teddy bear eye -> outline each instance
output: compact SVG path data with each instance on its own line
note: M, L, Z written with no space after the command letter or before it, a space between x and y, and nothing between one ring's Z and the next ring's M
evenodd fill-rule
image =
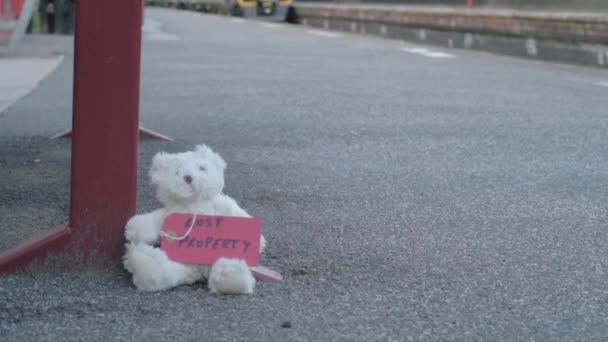
M206 171L206 168L202 166L199 166L200 171Z

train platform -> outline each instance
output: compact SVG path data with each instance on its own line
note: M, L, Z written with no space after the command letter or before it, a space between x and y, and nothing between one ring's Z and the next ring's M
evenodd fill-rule
M541 62L310 27L202 14L196 12L148 8L143 40L140 124L174 138L175 142L139 139L137 212L145 212L159 207L147 176L152 156L159 151L178 152L206 142L227 160L225 191L253 215L263 219L268 248L261 262L285 276L281 283L259 282L252 296L214 296L202 282L158 293L136 292L128 273L120 267L83 273L29 272L0 277L0 333L4 341L257 341L494 340L601 341L608 333L606 290L608 271L606 171L607 167L606 100L608 73L602 69ZM73 53L69 36L59 39L32 37L29 57L62 58L55 70L0 115L0 248L7 248L54 225L65 223L69 205L70 138L50 139L52 135L70 127Z

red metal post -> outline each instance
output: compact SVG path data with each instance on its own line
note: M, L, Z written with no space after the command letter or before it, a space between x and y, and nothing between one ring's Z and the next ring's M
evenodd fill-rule
M53 265L70 268L103 266L117 264L123 251L124 227L127 220L135 212L136 194L138 128L139 107L142 0L105 0L101 1L78 1L76 8L74 84L73 101L73 131L71 169L71 200L69 225L56 228L0 255L0 272L14 271L34 263L40 263L51 256L55 257Z
M466 4L467 8L471 8L474 7L474 0L466 0Z
M74 72L73 119L70 226L82 238L77 249L93 249L109 260L118 261L123 246L125 222L134 214L136 199L137 157L139 110L141 33L142 15L141 0L106 0L102 1L78 1L76 8L75 63Z

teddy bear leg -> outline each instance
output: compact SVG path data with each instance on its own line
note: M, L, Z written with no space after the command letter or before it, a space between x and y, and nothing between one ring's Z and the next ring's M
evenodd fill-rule
M130 243L126 245L127 249L123 264L128 271L133 274L133 282L137 289L144 291L157 291L166 290L181 285L194 283L204 275L205 271L204 267L197 265L190 265L178 263L169 259L163 250L144 244L136 244Z
M249 294L253 293L255 282L253 275L245 261L241 259L235 259L221 258L212 266L208 280L208 284L209 288L212 293L231 294Z

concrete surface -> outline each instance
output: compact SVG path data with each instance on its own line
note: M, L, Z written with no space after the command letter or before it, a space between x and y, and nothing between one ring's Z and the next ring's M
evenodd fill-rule
M531 10L551 10L574 11L599 11L608 12L608 3L603 0L482 0L481 2L490 6L494 6L506 8L511 8Z
M319 28L374 35L424 44L432 44L442 47L461 48L539 60L604 68L608 68L608 13L582 6L576 10L546 8L532 11L514 6L498 7L477 3L473 9L446 3L431 6L432 3L414 4L410 2L394 3L386 3L349 1L336 3L312 1L310 2L297 2L287 14L285 21ZM150 6L172 7L207 12L202 5L210 1L196 0L187 2L176 0L148 0Z
M70 127L71 103L71 69L70 62L62 62L64 54L71 60L69 47L72 40L66 37L27 36L17 48L15 58L0 58L0 218L0 229L1 233L0 250L4 250L45 228L65 223L67 219L68 204L66 200L69 193L69 141L50 141L44 130L61 130ZM60 68L56 73L52 73L55 68Z
M424 44L431 44L443 47L469 49L499 54L540 60L608 68L608 15L599 13L512 10L491 8L473 9L443 6L402 6L382 4L349 4L305 3L296 5L292 21L309 26L333 30L374 35Z
M608 3L604 0L473 0L475 7L509 8L513 9L563 11L604 11L608 12ZM337 0L338 3L379 3L402 4L425 5L445 5L462 7L466 6L466 0ZM299 2L324 2L317 0L299 0Z
M141 140L139 211L148 211L157 206L145 175L151 158L158 150L181 151L203 141L218 150L228 162L226 191L253 214L264 218L269 248L262 263L282 272L286 278L281 284L261 283L250 297L213 297L202 285L186 286L162 293L148 294L135 291L125 270L88 274L23 274L0 278L0 333L6 341L305 341L504 340L603 341L608 333L607 160L606 71L518 60L450 49L451 58L436 58L435 48L410 46L401 42L346 34L327 35L304 27L253 22L176 11L148 9L149 17L161 23L153 36L145 36L143 62L142 125L178 139L176 143ZM69 124L69 97L56 97L69 89L71 54L68 50L61 66L41 86L0 117L0 147L12 146L30 156L19 157L12 149L0 151L0 195L0 203L12 216L0 215L3 239L28 212L22 205L65 211L69 141L50 142L44 138ZM35 157L49 161L40 168L52 176L29 176L38 167L28 162ZM42 214L32 230L52 226L53 218ZM178 39L158 39L159 30Z
M0 112L4 111L12 104L28 93L38 85L50 72L54 71L57 66L61 61L62 57L56 57L54 58L0 58L0 73L3 77L0 80Z

